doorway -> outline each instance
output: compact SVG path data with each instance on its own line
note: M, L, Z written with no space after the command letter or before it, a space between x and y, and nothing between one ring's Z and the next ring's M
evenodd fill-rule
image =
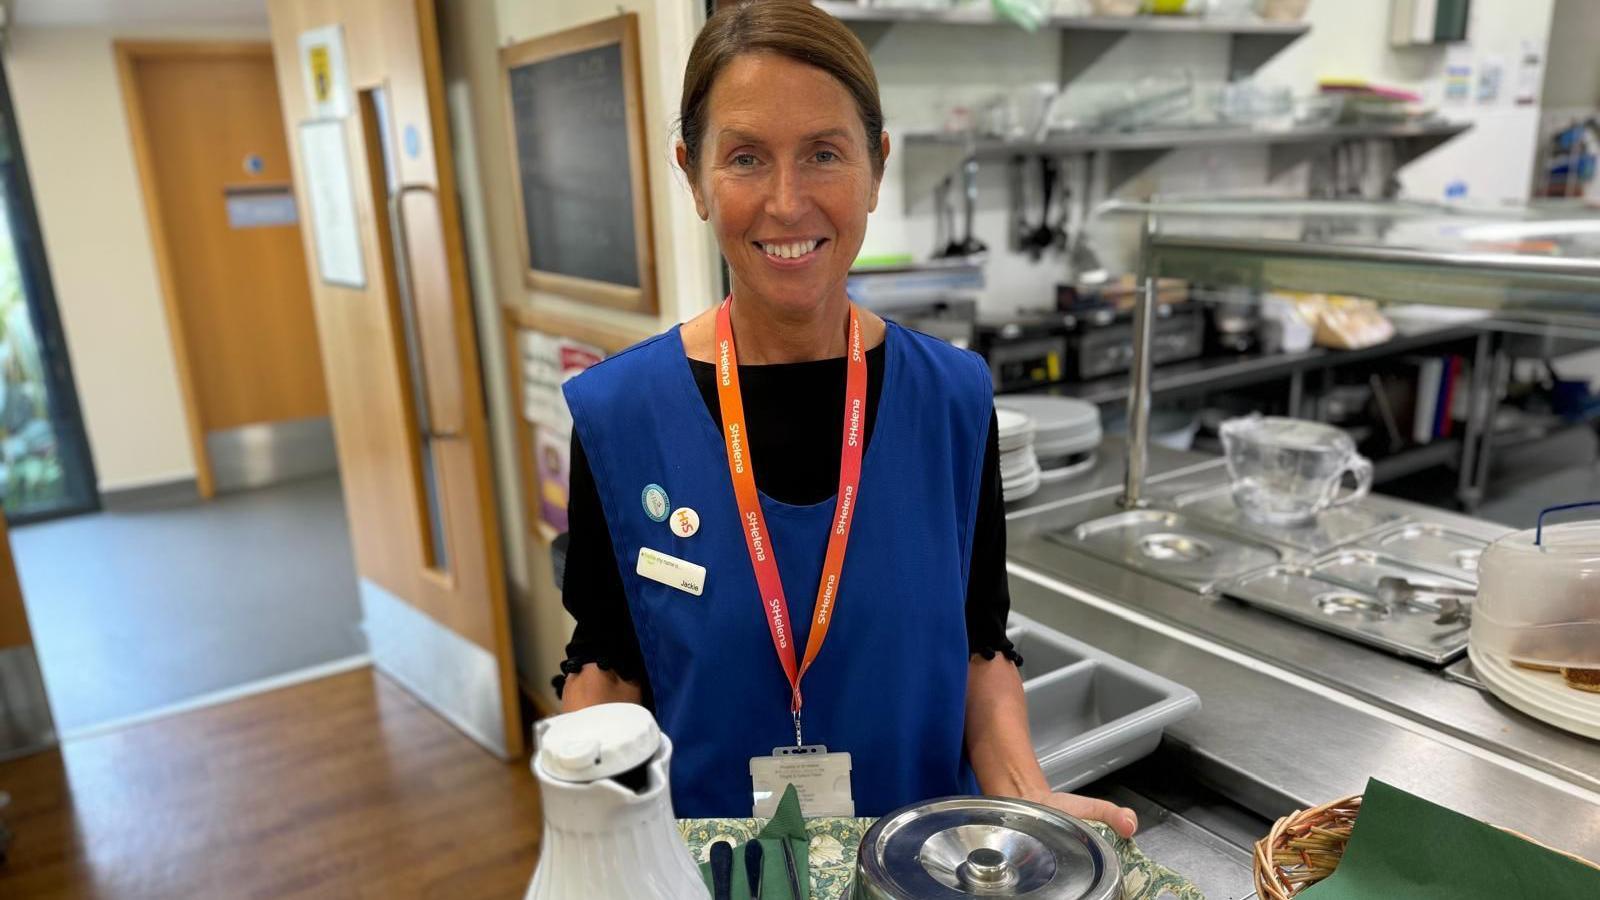
M115 45L129 122L159 269L201 497L332 471L336 466L324 378L271 49L267 43L120 42Z

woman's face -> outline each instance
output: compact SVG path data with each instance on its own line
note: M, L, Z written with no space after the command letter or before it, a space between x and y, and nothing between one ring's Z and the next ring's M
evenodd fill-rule
M862 243L868 213L875 208L879 183L868 152L865 130L853 98L842 84L825 72L774 53L740 55L722 70L708 95L698 171L690 176L698 213L712 224L740 296L752 294L779 310L804 315L838 291ZM680 143L679 164L686 160Z

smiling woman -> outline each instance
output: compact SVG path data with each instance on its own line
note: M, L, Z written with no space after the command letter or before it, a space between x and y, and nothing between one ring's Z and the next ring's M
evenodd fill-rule
M675 744L671 776L676 814L692 817L742 816L809 770L829 774L809 795L807 815L876 815L932 797L982 792L1029 798L1133 832L1131 811L1050 790L1032 752L1017 655L1004 633L1010 605L1004 568L1005 528L991 385L986 365L976 355L884 321L849 301L845 282L874 208L890 146L871 62L859 40L838 21L801 0L755 0L712 15L695 43L685 77L677 160L728 264L733 290L717 308L591 368L564 387L574 421L564 602L578 622L558 686L568 711L611 700L645 703ZM792 739L805 754L773 754ZM696 527L675 528L685 509Z

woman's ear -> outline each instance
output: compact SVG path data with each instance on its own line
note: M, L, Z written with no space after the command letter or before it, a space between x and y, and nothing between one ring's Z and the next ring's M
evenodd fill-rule
M886 171L891 148L890 134L885 130L881 135L881 145L883 165L883 169L874 175L868 205L869 213L875 211L878 202L879 190L881 186L884 171Z
M709 213L696 177L689 165L686 145L681 140L676 143L675 152L676 160L688 183L695 202L697 213L703 221L708 221Z

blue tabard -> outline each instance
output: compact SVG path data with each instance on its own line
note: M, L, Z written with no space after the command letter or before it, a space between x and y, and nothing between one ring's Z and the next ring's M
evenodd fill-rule
M851 753L856 815L877 816L917 800L978 791L963 745L968 659L964 606L985 447L993 403L990 374L979 356L889 322L882 385L829 637L802 683L804 740ZM675 745L670 777L675 811L679 817L747 817L752 807L750 759L794 742L789 686L774 649L740 523L721 434L695 382L677 327L605 360L565 384L564 391L596 482L656 705L655 716ZM805 648L835 499L807 506L784 504L762 494L761 502L786 594L796 649ZM705 567L707 575L699 598L635 574L643 546ZM671 508L692 507L701 517L698 533L682 539L646 513L640 493L652 483L666 490ZM762 436L752 433L753 462L760 471Z

